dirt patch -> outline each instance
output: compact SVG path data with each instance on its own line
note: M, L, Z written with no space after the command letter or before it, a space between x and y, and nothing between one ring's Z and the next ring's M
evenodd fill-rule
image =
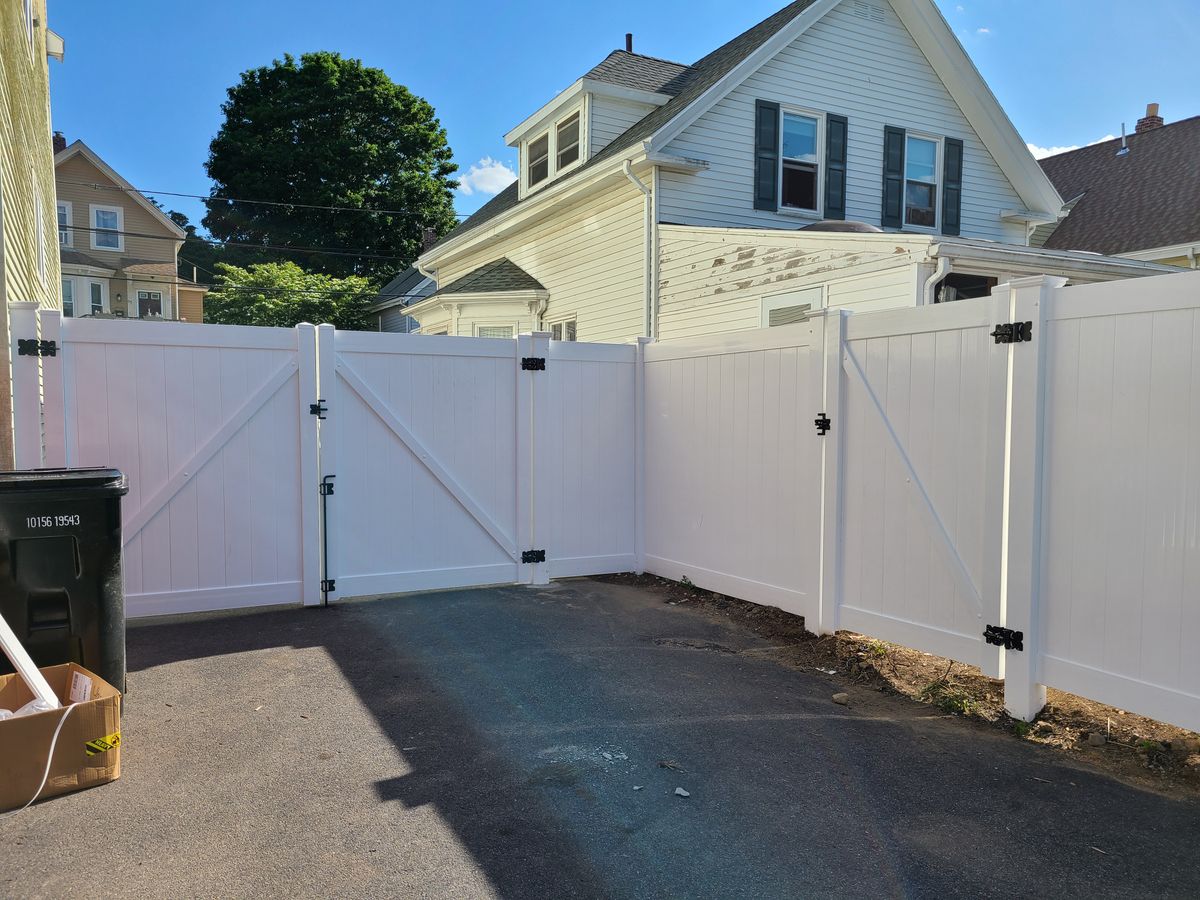
M1123 780L1159 790L1200 796L1200 735L1050 688L1046 707L1034 724L1012 719L1003 709L1003 682L984 676L978 668L849 632L817 638L804 630L804 619L773 607L758 605L655 576L612 575L597 580L636 586L660 595L664 603L684 607L746 627L772 645L767 651L753 651L780 663L830 676L840 683L895 694L1006 733L1012 737L1056 749ZM732 652L724 646L691 644L692 648Z

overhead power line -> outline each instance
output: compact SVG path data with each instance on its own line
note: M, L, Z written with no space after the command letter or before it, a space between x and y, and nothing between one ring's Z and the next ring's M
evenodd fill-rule
M297 247L293 246L230 241L222 241L193 234L189 237L213 246L235 247L303 253L345 256L366 259L403 260L406 258L394 255L376 254L364 248ZM73 225L59 225L60 230L82 231L92 233L112 234L143 239L181 242L184 238L111 229L103 229Z
M373 214L400 215L424 217L426 213L407 210L381 209L366 207L323 205L276 201L242 199L218 196L122 187L93 182L75 181L58 179L59 183L88 187L98 190L106 190L139 193L147 197L158 196L169 196L205 200L215 200L238 203L340 212L355 212ZM466 218L469 214L455 214L456 218Z

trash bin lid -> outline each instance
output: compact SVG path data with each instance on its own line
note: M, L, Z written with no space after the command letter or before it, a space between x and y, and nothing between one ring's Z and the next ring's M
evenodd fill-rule
M47 491L82 491L90 494L125 495L128 489L123 473L119 469L95 467L89 468L57 469L53 468L0 472L0 495L4 494Z

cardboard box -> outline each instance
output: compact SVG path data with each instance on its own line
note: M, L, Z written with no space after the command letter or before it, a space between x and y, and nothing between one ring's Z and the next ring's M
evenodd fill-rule
M34 796L43 777L52 740L68 704L75 702L58 735L48 777L38 800L112 781L120 776L120 722L121 694L107 682L77 664L69 663L39 669L63 704L63 708L0 721L0 810L22 807ZM23 679L17 674L0 676L0 708L15 711L33 698Z

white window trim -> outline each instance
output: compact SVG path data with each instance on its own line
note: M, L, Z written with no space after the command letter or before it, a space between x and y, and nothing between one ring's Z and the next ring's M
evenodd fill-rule
M66 316L64 299L62 295L61 287L62 283L67 283L71 285L72 301L72 312L71 317L75 317L78 307L78 278L63 274L60 280L60 311L65 318Z
M472 335L476 337L480 336L479 331L481 327L485 328L508 327L512 329L512 336L508 339L515 339L520 332L519 322L511 320L479 320L472 322ZM488 338L495 340L505 340L502 338Z
M158 294L160 305L160 317L166 319L169 315L169 293L159 288L147 288L135 287L132 292L133 294L133 314L132 318L142 318L140 311L140 293Z
M810 312L816 312L821 309L825 308L827 302L826 285L811 285L813 286L796 288L789 291L763 296L761 302L760 325L764 328L770 327L769 314L772 310L793 306L804 305L805 301L811 303ZM812 301L801 300L795 295L810 292L814 293Z
M812 220L819 220L823 218L824 210L826 167L826 114L819 111L780 103L776 210L779 214ZM782 201L784 160L783 151L784 129L784 116L789 114L817 120L817 133L816 150L818 178L816 188L817 209L807 210L784 206Z
M64 244L60 239L60 246L70 248L74 248L73 207L72 201L56 200L56 231L60 233L65 232L67 240ZM59 226L57 223L58 207L65 207L66 211L66 226Z
M91 286L94 284L99 285L101 289L101 299L102 307L101 312L106 314L111 312L108 284L104 281L98 280L93 278L83 279L86 289L84 300L86 308L84 315L93 315L91 291ZM79 295L76 291L75 298L75 311L77 318L79 315Z
M944 137L917 131L906 130L902 166L901 219L902 230L930 234L940 234L942 211ZM935 188L934 207L935 222L933 227L909 224L907 220L907 163L908 141L912 138L928 141L935 144L934 181Z
M556 180L560 176L577 168L587 160L590 138L589 127L590 105L585 95L583 102L565 109L559 114L546 122L520 142L519 157L520 176L519 193L522 198L529 194L543 189ZM558 126L576 114L579 116L578 156L576 160L560 169L557 165L558 150L557 141ZM533 185L529 184L529 145L544 136L548 139L548 173L546 178Z
M124 211L122 207L105 204L89 204L89 232L91 249L110 252L124 252L125 245L124 224ZM96 224L96 211L115 211L117 215L117 234L118 244L116 248L97 245L97 237L99 233Z
M576 326L576 335L575 342L578 342L578 317L576 313L561 314L552 318L546 319L543 322L542 330L549 332L557 325L563 325L565 334L565 325L569 322L575 322ZM561 339L566 342L565 338Z

